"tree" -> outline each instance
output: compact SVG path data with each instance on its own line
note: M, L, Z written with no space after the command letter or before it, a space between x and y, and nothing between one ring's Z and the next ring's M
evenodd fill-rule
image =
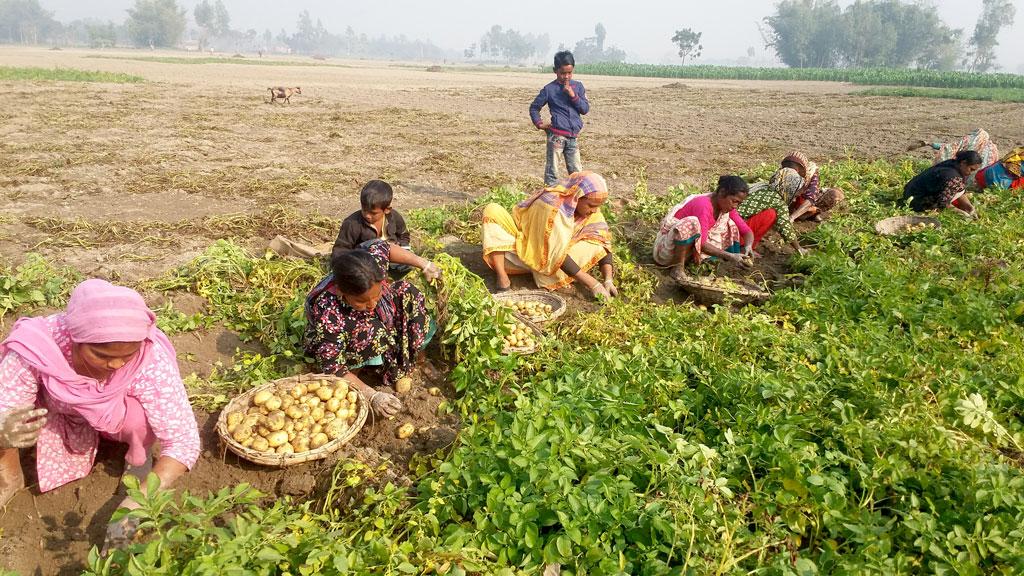
M625 52L618 48L613 46L605 47L605 43L607 35L606 29L602 23L598 23L595 27L595 36L584 38L577 42L573 50L574 57L579 62L585 63L606 62L620 62L625 60Z
M230 32L230 15L225 6L222 0L216 0L213 9L213 18L214 30L219 34L224 34Z
M29 44L35 44L43 42L60 31L61 24L52 18L52 13L43 9L40 5L38 0L0 0L0 42L7 42Z
M835 67L838 63L837 52L835 44L837 28L836 24L841 14L839 6L832 0L819 1L813 0L784 0L777 5L775 14L764 19L770 29L768 47L774 48L780 59L790 67Z
M537 49L539 38L531 34L523 34L513 29L504 29L499 25L494 25L480 39L480 55L487 54L504 59L507 63L520 62L534 55ZM542 42L547 44L549 39Z
M685 63L687 57L698 58L701 54L703 46L700 43L702 32L695 32L691 29L685 28L676 31L671 41L677 45L678 49L678 53L681 59L682 63Z
M790 67L905 67L912 66L935 69L946 69L953 66L960 43L960 31L949 28L930 6L922 3L893 0L856 0L844 10L833 0L783 0L777 4L775 13L764 19L769 31L761 30L767 47L773 48L780 59Z
M971 60L969 68L973 71L986 72L996 67L995 48L998 44L998 35L1002 28L1012 26L1015 18L1016 9L1012 0L982 0L983 10L977 21L974 31L969 41L969 45L971 49L969 56Z
M178 44L185 29L186 19L186 14L184 9L179 8L175 0L136 0L133 8L128 9L128 18L125 22L129 37L137 46L172 47Z
M111 48L115 46L117 41L117 27L112 21L105 24L95 23L86 23L86 29L88 36L89 46L95 48Z

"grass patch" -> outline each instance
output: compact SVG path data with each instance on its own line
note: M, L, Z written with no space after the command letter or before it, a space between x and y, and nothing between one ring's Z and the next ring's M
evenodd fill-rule
M276 60L261 58L207 57L165 56L123 56L91 55L86 58L117 60L123 60L175 64L237 64L267 66L296 66L319 67L333 67L350 68L351 66L339 64L330 64L314 62L305 62L286 60Z
M142 77L128 74L98 71L92 71L64 68L20 67L0 66L0 80L45 81L103 82L108 83L138 83L146 81Z
M1024 89L1024 76L1004 73L988 73L878 68L765 68L698 65L690 66L614 63L579 64L574 70L579 74L691 79L776 80L791 81L832 81L881 86L920 86L950 88L1015 88Z
M912 87L881 87L855 92L856 95L875 96L940 98L948 99L1024 103L1024 89L1020 88L934 88Z

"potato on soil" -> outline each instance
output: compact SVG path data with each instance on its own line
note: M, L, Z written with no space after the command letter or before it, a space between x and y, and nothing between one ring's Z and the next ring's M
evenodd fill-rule
M399 378L395 384L395 388L396 392L400 394L404 394L408 392L411 388L412 384L412 378L407 376L405 377Z
M396 434L399 439L405 439L411 436L415 431L415 426L411 423L407 423L402 425L397 429Z
M439 388L437 387L432 387L428 389L428 393L432 396L439 396L441 392Z

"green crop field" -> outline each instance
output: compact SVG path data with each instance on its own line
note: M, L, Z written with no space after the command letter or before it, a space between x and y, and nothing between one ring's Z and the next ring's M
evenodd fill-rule
M574 70L580 74L690 79L788 80L825 81L848 82L865 85L908 86L951 88L1007 88L1024 89L1024 76L1004 73L990 74L920 70L876 69L849 69L771 68L735 67L699 65L682 66L615 63L598 63L594 64L581 64Z
M89 82L128 83L144 82L144 78L134 75L97 71L91 71L63 68L20 67L0 66L0 80L11 81L66 81Z
M874 221L901 212L891 203L919 165L845 161L821 166L822 182L847 190L848 208L803 237L813 251L791 263L803 281L777 292L765 306L737 309L652 302L657 277L635 257L649 252L652 239L625 232L650 225L688 189L653 195L641 181L624 209L606 212L614 231L622 297L597 310L565 318L553 326L536 354L510 357L500 354L506 312L495 308L482 281L451 255L432 254L445 273L442 285L424 287L430 298L447 297L447 321L442 338L458 397L444 407L461 415L463 426L452 448L412 461L413 486L396 486L359 461L341 459L319 500L268 499L243 485L203 498L133 490L146 539L105 557L91 553L86 574L395 574L539 574L547 563L561 564L563 574L957 574L961 575L1020 574L1024 561L1024 244L1024 209L1018 195L976 195L980 222L942 214L942 227L891 238L874 234ZM248 253L232 241L220 241L191 263L143 285L148 291L188 289L205 298L206 312L192 316L161 309L161 325L172 333L216 321L266 345L272 355L247 358L226 374L190 384L190 391L215 389L224 377L243 387L304 368L295 355L303 324L301 300L321 272L315 265ZM60 305L75 276L34 257L20 268L2 270L0 305L5 312ZM430 239L452 231L474 242L478 230L469 221L475 204L410 212L411 227ZM484 200L510 204L522 195L501 188ZM220 405L224 398L192 396Z
M1018 88L933 88L911 87L883 87L854 92L859 95L940 98L964 100L971 100L1024 103L1024 89Z

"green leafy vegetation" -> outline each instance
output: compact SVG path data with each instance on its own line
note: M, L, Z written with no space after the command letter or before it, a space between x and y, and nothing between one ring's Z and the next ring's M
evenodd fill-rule
M64 81L87 82L124 83L139 83L145 81L142 77L128 74L98 71L90 71L66 68L19 67L5 66L0 66L0 80L7 81Z
M793 81L835 81L866 85L937 87L944 88L1007 88L1024 89L1024 76L1004 73L990 74L925 70L910 70L883 68L767 68L712 66L708 65L686 66L613 63L581 64L576 68L576 73L583 74L690 79L784 80Z
M545 563L561 563L563 573L587 574L1017 574L1024 561L1022 443L1024 439L1024 300L1020 229L1024 214L1018 197L985 195L974 198L983 215L977 223L942 214L942 228L904 237L879 237L872 232L873 221L900 211L891 204L917 165L844 161L822 165L822 181L848 190L849 209L804 237L816 249L793 264L806 277L801 287L781 290L763 307L701 309L685 304L654 305L649 298L655 279L650 270L633 264L629 250L617 250L625 295L600 310L562 320L537 354L518 358L499 355L502 322L482 282L453 257L436 255L445 277L434 293L447 319L443 342L454 365L449 379L461 395L452 403L465 423L454 448L413 464L416 484L411 490L386 483L362 463L340 461L326 496L315 502L266 501L243 485L205 498L174 498L151 489L136 512L150 539L104 558L92 553L87 574L173 574L214 572L225 566L261 574L428 573L538 574ZM246 255L221 242L169 280L165 288L189 288L206 297L212 314L271 346L287 347L292 330L271 328L318 276L314 268ZM622 217L661 213L682 191L661 195L642 190L642 201ZM449 216L411 215L429 234L450 233ZM749 177L763 177L772 167L760 166ZM471 215L471 204L449 212ZM266 368L254 360L251 375ZM286 281L267 278L273 270Z
M8 313L20 312L25 313L40 307L58 307L64 304L77 277L69 270L60 270L52 266L39 254L28 254L24 263L16 267L0 265L0 326Z
M900 88L873 88L856 92L855 94L873 96L920 97L1003 102L1014 102L1019 103L1024 102L1024 88L937 88L904 87Z

